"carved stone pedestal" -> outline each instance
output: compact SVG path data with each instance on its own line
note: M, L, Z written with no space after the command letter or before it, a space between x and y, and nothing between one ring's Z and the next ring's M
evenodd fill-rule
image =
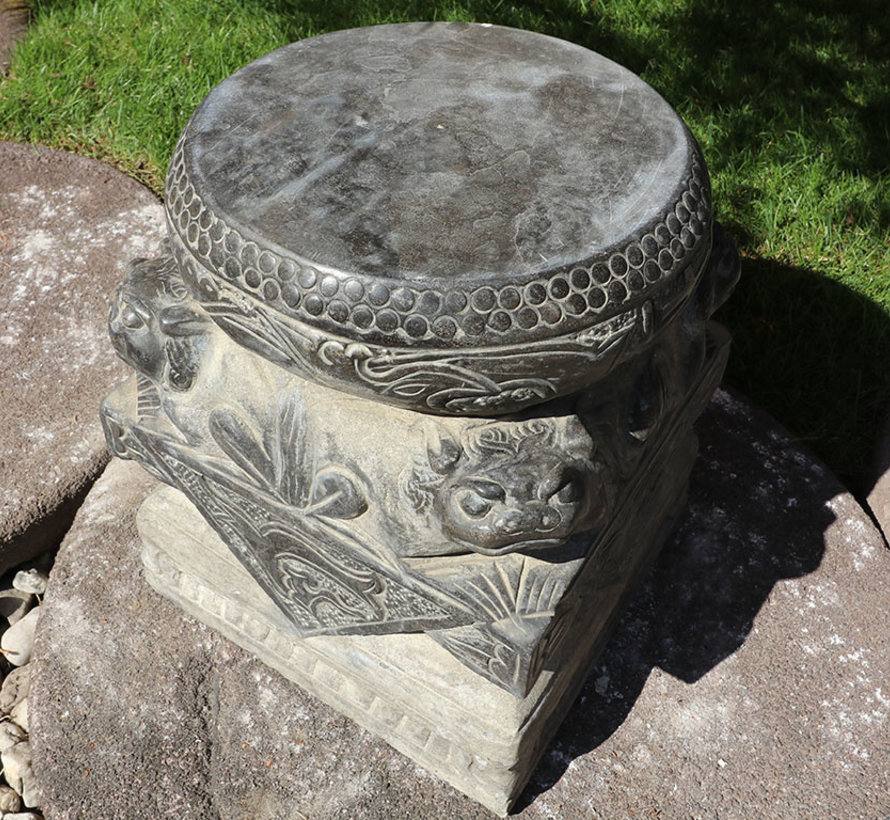
M477 25L413 24L342 32L290 45L244 68L211 92L184 131L167 176L168 239L157 259L135 261L112 306L110 328L115 348L138 372L106 399L102 413L109 445L173 486L148 501L139 516L147 573L154 587L493 810L506 813L582 682L630 586L655 555L681 504L696 448L692 424L720 380L728 350L728 336L708 318L733 287L739 267L733 246L711 218L708 179L697 145L671 108L629 71L577 46L526 32Z

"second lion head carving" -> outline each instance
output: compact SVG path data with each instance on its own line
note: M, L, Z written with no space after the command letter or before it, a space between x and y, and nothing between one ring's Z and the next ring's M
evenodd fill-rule
M416 509L436 519L444 536L464 548L487 556L560 545L575 533L592 528L605 513L606 493L601 468L593 458L595 445L576 417L564 417L488 423L465 430L459 439L437 429L427 433L427 459L417 461L402 486Z

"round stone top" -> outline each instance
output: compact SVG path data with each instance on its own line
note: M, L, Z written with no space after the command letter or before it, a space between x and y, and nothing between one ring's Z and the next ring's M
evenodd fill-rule
M580 46L531 32L478 24L418 23L353 29L293 43L253 62L218 85L200 105L183 134L167 175L167 209L173 243L187 281L198 298L218 304L233 288L261 302L271 320L350 341L402 349L498 348L580 332L652 299L673 298L678 271L705 261L711 239L708 177L695 142L676 113L652 88L621 66ZM246 334L226 328L244 343Z
M481 26L413 25L360 29L299 42L261 58L223 82L206 99L190 122L184 156L194 185L214 212L281 249L342 272L407 281L490 283L492 278L515 280L580 261L623 239L637 226L658 215L688 173L689 137L678 116L648 85L613 62L577 46L536 34Z

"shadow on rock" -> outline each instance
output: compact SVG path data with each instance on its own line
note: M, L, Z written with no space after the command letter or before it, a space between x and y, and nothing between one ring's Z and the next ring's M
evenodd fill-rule
M742 646L751 630L756 616L778 581L804 576L818 568L824 551L824 532L836 519L826 503L845 490L821 465L791 442L770 417L745 401L720 390L699 422L700 456L691 478L689 506L676 530L618 622L613 637L590 674L579 697L515 808L518 812L559 780L573 759L597 748L619 728L635 705L650 674L655 666L692 685Z

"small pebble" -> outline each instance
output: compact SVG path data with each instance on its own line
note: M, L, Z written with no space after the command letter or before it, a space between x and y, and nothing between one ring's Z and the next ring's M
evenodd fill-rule
M30 685L30 664L12 670L3 682L0 692L0 714L10 714L17 705L28 696Z
M0 591L0 616L5 617L11 626L22 619L32 607L34 603L34 595L14 589L5 589Z
M28 735L23 729L14 723L8 721L0 722L0 756L17 744L27 739Z
M44 820L39 814L32 812L19 812L17 813L10 813L2 815L2 820Z
M30 661L36 628L40 613L40 607L35 607L27 615L4 632L0 642L0 648L9 662L15 666L22 666Z
M48 575L35 568L18 571L14 577L13 582L13 587L17 590L27 593L38 595L44 595L47 589Z
M6 751L0 754L0 758L7 783L20 795L25 806L31 808L39 807L43 800L43 796L32 769L31 747L29 741L22 741Z
M0 763L2 763L4 777L10 787L21 796L23 791L23 772L26 768L30 768L30 745L28 741L22 741L0 753Z
M0 785L0 812L5 817L12 813L20 812L22 805L21 798L11 787L4 785Z
M26 697L17 703L10 713L10 717L13 722L27 732L29 732L28 705L28 698Z

